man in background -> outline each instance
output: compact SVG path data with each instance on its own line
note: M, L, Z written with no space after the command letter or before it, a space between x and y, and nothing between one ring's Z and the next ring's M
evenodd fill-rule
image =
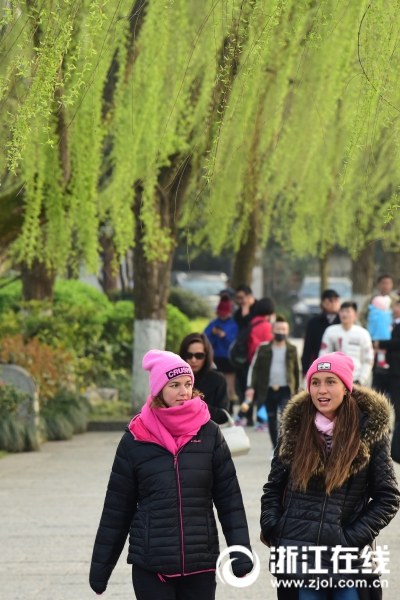
M393 290L393 277L389 274L381 274L378 279L376 286L376 290L366 298L362 309L359 315L359 320L362 326L365 327L367 326L367 321L369 306L372 300L376 296L390 296L391 302L391 307L393 310L393 307L399 299L399 297Z
M388 381L388 389L391 401L394 406L396 418L396 423L400 422L400 301L397 301L393 308L393 319L391 336L391 340L377 341L373 343L376 350L381 349L386 350L386 360L389 364Z
M255 308L256 300L254 297L252 290L249 285L242 284L237 287L235 291L235 301L238 307L233 316L239 328L239 331L248 326L255 315Z
M248 329L250 334L251 322L256 315L256 298L255 300L251 287L245 284L242 284L237 287L235 291L235 301L239 308L234 313L233 317L238 327L238 335L244 330ZM236 370L236 391L240 402L243 402L247 384L247 377L249 364L247 364Z
M389 274L383 274L378 277L375 291L367 297L365 301L359 317L360 322L363 327L367 327L369 308L375 296L390 297L390 306L392 310L394 306L399 299L398 295L393 290L393 277ZM384 393L388 391L390 385L389 376L389 371L379 366L375 360L373 368L373 374L372 387L381 393Z
M370 335L367 330L360 326L355 324L357 319L357 306L355 302L343 302L339 310L340 324L330 326L325 330L321 344L320 356L332 352L339 351L352 358L354 365L354 382L363 385L368 385L370 378L374 360L374 352Z
M264 342L259 345L251 364L248 376L248 388L246 392L246 398L253 400L256 388L258 396L265 402L268 415L269 430L273 447L275 447L278 437L278 427L277 422L278 410L283 411L290 397L298 391L299 385L299 367L297 351L296 347L288 342L289 330L289 325L284 318L278 316L273 326L274 339L270 342Z
M303 353L301 359L303 376L307 372L314 360L318 358L321 345L322 338L325 331L330 325L335 325L340 323L338 312L340 307L340 299L338 293L331 289L326 289L321 296L321 313L311 319L308 323L305 336Z

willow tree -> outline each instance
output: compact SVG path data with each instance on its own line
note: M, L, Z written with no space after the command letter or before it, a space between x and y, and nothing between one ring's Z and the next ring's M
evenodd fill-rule
M399 58L397 44L400 22L397 3L378 3L351 4L342 21L318 45L318 60L310 60L306 70L304 83L309 82L308 89L303 85L294 101L287 128L278 151L280 168L285 173L291 164L292 170L290 178L277 175L274 181L275 188L280 194L277 204L277 228L287 247L298 254L316 253L325 258L336 244L348 250L353 258L354 291L358 293L369 291L372 282L373 268L372 250L375 239L383 239L385 248L398 248L398 223L395 218L387 227L388 216L395 213L400 172L398 157L398 110L400 95L396 81Z
M397 41L400 18L396 3L333 2L298 4L287 2L278 15L269 6L267 23L273 32L262 45L258 63L236 77L231 92L231 102L220 130L207 174L207 186L202 194L194 194L193 211L188 207L186 225L194 231L194 243L208 244L217 255L227 243L236 250L235 279L250 279L255 250L259 243L265 244L271 232L288 249L299 255L316 254L320 257L322 283L326 285L328 257L335 244L349 250L355 260L360 259L370 247L370 240L381 236L386 214L398 202L390 195L398 184L396 152L397 133L394 115L396 105ZM395 244L397 227L393 222L384 231L386 244ZM259 21L258 38L262 38L265 22ZM383 142L388 134L392 136L390 143Z
M230 94L230 101L207 161L206 186L201 194L194 192L193 208L187 206L186 225L194 230L194 243L209 245L216 255L228 244L236 251L235 281L250 279L256 249L260 243L265 245L270 234L271 218L278 237L291 239L292 247L299 248L292 235L304 237L302 253L318 247L322 254L327 252L325 241L316 239L317 231L304 235L304 227L314 228L308 220L307 211L315 218L317 214L316 206L324 211L323 204L331 200L344 152L344 142L340 103L355 57L357 27L362 14L360 7L332 1L320 4L291 2L279 3L263 2L263 10L254 20ZM297 231L293 231L293 211L306 217ZM321 120L327 120L328 139L321 141ZM318 178L319 191L310 195L310 180ZM322 150L326 166L321 173L318 162Z
M332 243L345 244L352 231L344 194L340 190L346 178L343 159L354 165L358 147L357 128L365 130L369 94L372 100L384 85L385 53L378 57L380 80L371 86L359 69L357 35L367 4L332 0L297 3L291 0L163 0L120 0L116 3L98 0L10 0L1 24L3 61L0 67L3 133L9 131L8 167L24 184L14 202L22 204L21 234L12 247L13 256L31 267L37 260L50 274L83 261L96 270L99 250L99 227L111 231L116 263L134 245L136 319L134 356L135 406L139 407L145 396L146 379L140 365L143 354L151 347L164 347L166 306L171 265L181 214L185 207L183 226L195 229L196 244L208 244L216 254L227 244L238 250L238 266L250 255L243 271L250 270L254 242L266 242L272 224L285 243L300 254L316 248L324 255ZM391 19L396 23L395 3L376 2L381 13L369 12L369 26L382 41L384 28ZM364 109L356 108L357 75L367 87L361 90Z
M11 132L8 145L7 168L21 184L11 203L13 211L7 211L8 226L20 234L10 249L14 260L22 262L22 273L27 276L26 298L33 293L36 298L52 295L52 284L57 270L63 272L67 264L83 258L90 267L97 269L97 233L101 217L98 207L97 187L100 174L105 131L102 116L103 94L116 45L115 38L121 37L121 26L117 22L118 15L110 2L85 0L77 1L64 0L59 2L9 2L3 14L1 47L2 65L0 96L2 103L1 119ZM5 207L6 194L0 198L0 206ZM129 1L123 8L128 12Z
M12 248L14 259L25 261L31 267L37 261L50 272L64 269L68 262L83 260L91 268L97 267L99 226L105 222L111 227L117 259L134 243L136 319L135 324L135 389L139 399L143 400L141 357L149 347L163 347L165 340L165 316L171 264L180 213L193 167L193 156L197 153L197 165L209 145L213 119L217 118L229 89L247 27L247 19L257 3L233 0L218 7L218 2L206 1L201 5L178 0L146 2L142 0L114 3L85 1L24 3L14 0L3 19L7 34L3 52L8 60L1 86L2 97L11 102L16 85L24 91L11 114L11 136L8 161L10 170L18 174L24 182L22 232ZM17 44L22 34L23 44Z

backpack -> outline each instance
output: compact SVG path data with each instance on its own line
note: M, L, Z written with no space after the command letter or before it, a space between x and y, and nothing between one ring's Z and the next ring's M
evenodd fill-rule
M258 322L252 324L241 330L236 338L229 347L228 352L229 359L232 365L236 368L242 368L248 365L248 341L252 328L260 323Z

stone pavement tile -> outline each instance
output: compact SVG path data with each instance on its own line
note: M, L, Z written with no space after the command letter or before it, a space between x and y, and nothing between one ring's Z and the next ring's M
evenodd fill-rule
M100 432L81 435L68 442L52 442L45 444L40 452L10 456L0 461L0 600L84 600L97 598L88 585L88 576L91 554L113 458L121 434L117 432ZM268 571L269 550L259 542L260 495L269 472L271 447L268 433L250 431L252 446L249 455L234 459L244 498L253 548L261 560L261 575L252 586L243 590L219 583L217 589L217 600L233 600L247 598L256 600L277 598L270 581L274 581ZM388 545L391 553L389 588L384 595L385 600L396 600L400 589L400 522L397 516L378 538L378 543ZM127 599L134 598L131 582L131 567L126 564L127 548L125 548L109 583L105 598ZM396 465L397 473L400 477L400 465ZM221 537L221 550L226 546Z

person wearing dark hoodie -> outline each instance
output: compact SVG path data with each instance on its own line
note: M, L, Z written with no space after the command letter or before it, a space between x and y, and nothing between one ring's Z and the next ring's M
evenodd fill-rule
M194 387L204 395L204 399L208 406L212 420L219 425L227 422L228 418L226 411L229 411L229 404L227 386L227 382L224 376L215 369L213 349L207 336L203 333L192 333L185 337L181 344L179 353L182 359L186 361L190 366L194 374Z
M271 571L278 579L285 580L285 589L278 590L278 598L288 600L377 600L383 597L374 552L375 540L381 530L388 525L399 509L400 495L390 453L389 423L390 411L387 399L370 388L353 385L354 365L352 359L341 352L334 352L323 355L313 362L306 375L307 390L300 393L289 402L283 415L281 430L268 478L261 501L261 541L274 549L270 566ZM290 555L290 560L278 561L286 550Z
M253 311L253 317L250 322L249 329L249 333L247 341L248 365L246 369L246 377L248 378L249 367L253 360L255 353L261 344L270 342L274 339L273 328L270 322L270 318L274 313L275 309L273 301L269 298L261 298L255 305ZM254 425L253 415L255 403L254 400L254 393L251 397L251 401L249 404L250 398L247 394L247 384L246 387L245 398L241 406L238 415L239 423L249 427Z
M229 449L219 427L211 420L207 405L193 387L194 377L191 367L175 353L152 350L143 358L143 367L150 372L150 395L142 409L131 421L118 446L111 473L101 518L95 541L89 579L91 588L99 595L106 590L109 579L123 549L129 532L128 564L132 564L132 578L136 600L214 600L216 587L215 569L220 552L217 527L213 509L214 504L228 546L241 545L251 551L246 517L241 493ZM252 570L252 561L245 554L231 552L233 574L240 579Z
M229 347L238 335L238 327L232 316L233 307L228 295L221 295L221 299L216 310L217 318L210 322L204 331L211 344L214 354L214 361L218 370L223 374L227 382L228 394L230 407L229 411L232 415L235 396L235 369L231 363L229 357Z

